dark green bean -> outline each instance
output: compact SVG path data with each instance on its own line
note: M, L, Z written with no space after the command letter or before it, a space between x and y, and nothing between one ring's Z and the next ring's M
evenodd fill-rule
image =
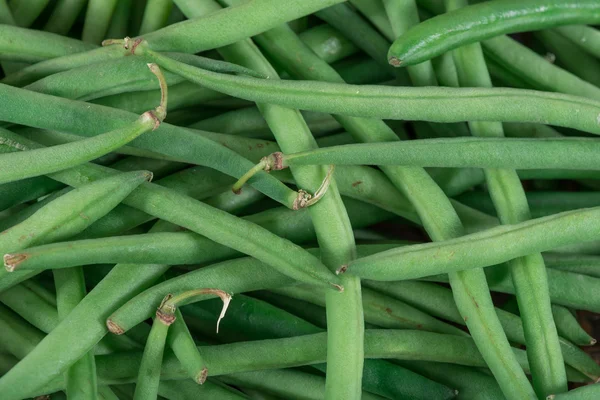
M384 6L380 0L350 0L350 3L358 9L388 40L393 40L396 38L394 34Z
M164 27L167 23L170 14L173 7L173 0L149 0L146 4L139 33L141 35L152 32Z
M547 266L552 268L584 275L588 275L596 277L600 277L600 257L596 256L564 253L545 253L544 256Z
M58 324L58 314L54 305L48 303L42 299L36 294L27 288L22 284L15 286L0 293L0 301L15 312L20 315L32 325L43 332L48 333Z
M594 24L600 20L600 8L597 2L593 0L561 1L531 0L526 3L516 0L504 0L492 2L486 2L466 7L428 20L411 29L408 33L393 43L387 56L393 66L403 66L414 65L466 44L474 43L485 39L504 34L542 29L556 26L574 24Z
M593 400L597 398L600 394L600 384L595 384L578 388L573 390L566 393L552 395L548 396L547 400Z
M10 0L9 4L14 18L19 26L27 27L31 25L43 11L48 4L50 0L35 0L24 2L17 0Z
M104 39L109 26L112 15L117 3L117 0L88 0L85 17L82 35L82 41L91 43L98 44Z

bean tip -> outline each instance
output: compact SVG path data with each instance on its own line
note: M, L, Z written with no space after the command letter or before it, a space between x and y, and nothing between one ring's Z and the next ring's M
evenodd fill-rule
M106 322L107 327L110 332L117 335L121 335L125 333L124 329L122 328L117 324L109 318Z
M342 274L346 272L348 268L348 264L344 264L346 265L343 265L335 271L336 275L338 275Z
M401 66L402 62L403 61L398 58L393 56L388 59L389 64L395 67L397 67Z
M24 253L20 253L22 254L6 254L3 256L3 260L5 268L8 272L13 272L17 267L17 266L28 258L28 254Z
M593 345L592 346L596 344L597 342L597 340L593 338L592 338L589 343L589 345Z
M196 377L196 382L201 385L206 381L208 374L208 370L205 366Z
M344 292L344 287L341 285L336 284L332 284L336 290L337 290L341 293Z

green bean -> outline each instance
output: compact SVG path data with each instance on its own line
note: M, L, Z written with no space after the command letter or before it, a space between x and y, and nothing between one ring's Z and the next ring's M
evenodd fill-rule
M0 46L1 54L0 59L14 61L35 62L51 58L63 56L92 49L94 47L77 40L54 34L7 25L0 25Z
M41 299L47 303L56 306L56 301L55 294L50 291L50 289L45 287L38 283L34 280L30 280L23 283L23 286L27 288L34 293Z
M384 6L380 0L371 1L369 0L350 0L350 3L356 7L388 40L393 40L396 38L394 34L388 18L386 14Z
M43 333L30 325L16 314L4 306L0 304L0 324L2 328L3 335L0 337L2 348L5 351L20 359L24 357L35 348L37 343L44 337Z
M562 212L574 210L582 208L594 207L600 205L600 195L596 192L563 192L535 191L527 194L527 201L530 206L533 218L543 217ZM494 214L493 207L487 193L480 191L473 191L457 197L459 201L489 214Z
M236 400L245 399L246 397L229 387L215 382L207 382L203 385L199 386L193 382L189 381L161 381L158 388L158 393L168 399L173 400L191 400L201 398L225 400Z
M98 399L97 378L95 361L93 351L91 350L75 363L69 367L65 375L66 385L66 394L71 399L89 399L93 400ZM56 287L58 316L60 320L64 320L69 313L75 308L86 295L86 291L83 271L80 267L67 270L58 270L54 271L54 278Z
M321 164L350 165L396 165L430 167L488 168L547 169L570 169L597 170L592 161L594 157L596 139L588 138L548 138L534 139L490 138L451 138L414 140L405 142L356 144L329 147L307 152L285 155L278 154L270 157L270 164L276 156L280 159L278 166L284 168L288 166ZM573 158L560 160L556 158L566 150ZM534 148L537 152L532 155Z
M543 30L536 33L536 38L540 39L545 47L556 56L556 60L559 64L564 66L573 73L586 81L591 83L596 86L600 85L600 80L595 74L587 72L595 68L600 68L600 61L583 51L561 35L551 30ZM585 65L585 68L581 68Z
M361 395L361 385L363 365L363 344L362 339L364 330L360 280L350 275L341 281L346 290L341 294L326 294L328 327L327 379L325 397L330 398L358 399ZM355 258L356 250L350 221L333 177L328 191L318 203L309 209L319 244L322 250L321 257L325 265L334 271L339 263L347 262ZM257 104L282 149L299 150L313 149L317 147L316 143L300 113L296 111L269 104ZM246 42L241 42L229 46L221 52L226 60L238 61L245 66L261 72L268 76L277 76L275 71L262 55ZM291 170L299 186L312 188L315 192L316 199L324 168L301 168ZM331 170L326 176L326 180L330 179Z
M48 333L58 324L58 315L54 305L48 303L42 299L36 294L27 288L22 283L9 289L5 290L0 293L0 301L22 317L32 325L43 332Z
M336 62L356 53L360 50L336 29L328 24L322 24L301 33L299 36L303 42L315 52L320 58L329 63Z
M338 62L332 65L332 66L341 77L349 84L374 84L388 81L389 77L387 75L386 70L382 69L375 61L369 58L359 57L354 57L349 59Z
M546 268L541 254L529 254L524 257L510 260L508 264L516 292L520 311L523 316L523 325L526 341L528 359L532 369L533 387L540 398L552 393L567 391L567 379L556 327L553 319L547 281ZM531 216L523 188L515 170L510 169L506 170L484 169L491 196L502 224L512 224L527 221ZM453 54L461 86L469 86L492 87L491 79L486 66L481 46L477 42L454 50ZM470 122L469 126L473 136L490 137L504 137L502 124L494 122ZM469 4L466 0L447 0L446 4L449 11L459 12Z
M50 16L44 26L45 31L51 32L63 35L67 34L75 22L79 14L86 4L86 0L59 0L54 7Z
M156 399L158 395L158 389L160 378L161 365L163 358L165 344L169 326L172 321L168 322L159 317L159 312L158 310L145 346L142 359L140 363L134 396L134 400L152 399Z
M7 0L0 0L0 22L1 24L12 25L16 25L16 23L12 14L12 12L10 8L7 3Z
M9 4L14 18L19 26L27 27L31 25L43 11L48 4L50 0L35 0L27 2L23 2L18 0L10 0Z
M592 133L600 133L600 128L597 123L598 107L595 102L571 96L508 88L498 89L473 88L467 89L439 88L403 88L379 86L357 86L334 83L261 80L245 77L235 77L216 74L191 67L149 50L140 44L135 51L149 56L154 61L166 69L179 74L192 81L233 96L255 101L276 103L285 106L316 111L364 117L425 120L435 122L450 122L491 120L513 122L541 122L578 129ZM427 107L422 106L421 102L427 102Z
M507 350L509 346L505 336L501 333L499 323L492 311L492 305L482 271L477 271L473 273L451 275L456 292L455 300L461 305L461 311L471 318L470 330L477 339L481 349L497 374L503 376L504 386L508 391L516 392L521 391L519 396L532 391L524 376L518 369L516 362ZM450 204L445 196L424 170L414 169L386 169L386 173L394 182L412 201L428 232L435 240L459 235L462 231L462 226ZM352 119L345 119L347 128L362 141L390 141L397 140L396 135L385 125L381 121ZM519 377L521 383L518 389L514 386L514 377ZM338 81L339 77L328 74L330 80ZM325 69L321 68L318 73L324 73ZM471 294L466 296L468 286ZM499 332L490 336L489 332ZM475 318L480 324L474 323ZM487 328L481 329L482 324ZM484 312L478 309L483 308Z
M58 189L61 185L45 177L36 177L0 185L0 192L2 192L2 196L0 198L0 210L5 210L20 204L36 199L53 192Z
M594 276L595 277L600 277L600 258L596 256L590 256L577 254L559 253L545 253L544 256L546 263L548 267L578 274Z
M600 32L596 29L588 26L578 25L576 26L565 26L556 28L555 30L583 50L600 59Z
M146 3L146 5L139 33L141 35L158 30L166 25L173 6L173 0L151 0Z
M286 369L279 369L281 370L254 372L247 372L222 376L222 381L231 385L253 388L288 399L322 400L325 389L325 378L296 370ZM361 399L370 400L381 400L382 397L366 392L361 392Z
M595 238L597 233L592 222L599 212L600 208L590 208L581 210L566 212L510 225L500 226L441 243L430 243L403 247L354 261L348 269L364 278L378 280L402 280L459 270L493 265L535 252L545 251L567 244L589 241ZM496 251L488 245L493 241L497 244L499 240L506 244ZM412 267L412 257L418 258L418 268ZM484 253L477 248L486 249Z
M189 128L247 137L266 139L272 139L273 135L257 108L253 107L249 107L223 113L211 118L202 120L189 126ZM325 134L340 129L340 125L328 114L306 112L302 114L311 131L316 138Z
M132 9L132 0L122 0L117 2L117 4L113 12L113 15L107 32L106 37L113 38L119 38L128 36L132 34L129 29L129 22Z
M566 393L558 394L554 394L547 397L547 400L592 400L598 397L600 390L600 384L590 385L581 387L573 390Z
M504 69L509 71L526 84L538 90L545 90L586 97L598 100L600 96L600 89L569 72L549 62L529 48L506 36L501 36L486 40L482 44L486 57L492 60Z
M0 182L5 183L64 170L106 154L120 147L143 134L157 128L164 117L164 104L156 109L143 114L138 120L126 127L101 134L97 136L72 143L46 148L31 149L14 144L14 135L4 129L0 131L0 139L5 146L13 147L17 150L26 150L3 154L0 158L0 167L3 172L0 175ZM31 160L35 160L34 164Z
M596 340L589 335L579 324L576 318L573 314L572 311L564 307L557 305L552 305L552 311L559 335L569 340L575 344L581 346L587 346L596 344Z
M371 290L365 288L362 290L363 298L363 305L365 322L373 324L383 328L396 329L409 329L422 330L464 336L464 331L442 322L422 312L403 302L394 300L394 299ZM271 289L275 293L305 301L322 306L325 306L323 298L324 293L305 286L291 286L287 287Z
M600 19L600 9L596 1L590 0L549 2L542 0L532 0L524 4L516 0L504 0L497 2L486 2L466 7L428 20L413 28L405 35L393 43L388 54L391 64L395 66L403 66L414 65L466 44L474 43L485 39L504 34L543 29L561 25L597 23Z
M364 284L368 287L403 301L436 317L448 320L461 325L465 325L465 321L452 301L452 292L444 287L427 282L405 281L399 281L392 283L372 281L367 280ZM560 337L560 345L566 363L592 379L596 379L600 370L595 364L573 345ZM496 307L496 312L503 328L509 340L519 344L526 344L522 320L518 316Z
M252 292L253 297L266 302L274 306L303 319L320 328L325 329L327 325L326 318L326 313L324 308L307 302L283 296L280 296L266 290ZM365 384L366 377L363 371L363 385Z
M216 376L247 371L316 364L323 362L326 356L326 332L289 338L263 340L199 347L205 356L210 376ZM478 351L471 338L420 331L402 330L389 330L367 329L365 333L365 358L395 358L407 360L423 360L441 362L449 362L461 365L485 367L485 362ZM134 351L109 354L97 357L99 375L103 384L110 384L117 381L122 383L133 381L142 355ZM164 358L162 378L168 380L187 376L174 356L169 354ZM528 370L526 358L523 350L513 349L524 369Z
M99 44L104 39L110 23L111 18L117 3L117 0L89 0L87 5L82 35L82 41L90 43Z
M317 16L338 30L358 47L366 53L382 67L388 70L390 76L395 76L401 84L408 84L408 79L404 71L398 70L390 70L389 66L386 61L386 52L389 47L389 42L366 22L360 15L353 11L351 7L346 4L338 4L327 8L323 9L316 13Z

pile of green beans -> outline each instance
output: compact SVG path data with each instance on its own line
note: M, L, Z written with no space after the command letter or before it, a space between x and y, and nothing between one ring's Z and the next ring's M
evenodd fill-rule
M600 314L600 43L600 1L591 0L0 0L0 257L0 396L3 400L44 399L103 400L199 399L328 400L570 400L600 398L600 361L594 358L600 326L594 314Z

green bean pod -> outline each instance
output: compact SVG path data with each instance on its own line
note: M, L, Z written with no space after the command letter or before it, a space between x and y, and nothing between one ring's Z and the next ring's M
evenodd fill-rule
M86 4L86 0L59 0L56 4L48 20L44 26L45 31L66 35L71 28L80 12Z
M600 59L600 33L597 29L587 26L579 25L577 26L565 26L556 28L555 30L583 50Z
M600 5L594 0L570 0L560 1L532 0L525 3L518 0L503 0L472 5L430 19L416 26L392 44L388 53L390 64L397 66L405 66L417 64L464 45L480 41L503 34L537 30L563 25L580 24L594 24L600 22Z
M559 335L579 346L587 346L594 345L597 341L588 334L580 325L572 311L564 307L557 305L552 305L552 311Z
M568 127L599 134L600 126L597 120L600 106L594 101L566 95L507 88L498 89L478 88L461 89L447 88L417 88L353 85L307 81L292 81L260 80L255 78L226 76L194 68L152 51L142 44L136 48L136 53L143 54L164 68L204 86L236 97L259 102L267 102L300 109L361 117L388 119L424 120L434 122L489 121L516 122L536 122Z
M164 27L167 23L167 20L173 7L173 0L149 0L146 5L143 16L139 34L142 35L152 32Z
M581 387L565 393L547 396L547 400L593 400L597 398L600 394L600 384L596 383L597 384Z
M82 41L90 43L99 44L104 38L109 26L112 15L117 3L117 0L88 0L85 17L82 35Z
M595 218L600 217L600 208L591 208L571 211L510 225L501 226L440 243L430 243L403 247L354 261L347 268L363 278L377 280L396 280L413 279L441 273L498 264L514 258L537 252L545 251L568 244L589 241L597 238L600 233L594 224ZM498 247L498 243L505 244Z

